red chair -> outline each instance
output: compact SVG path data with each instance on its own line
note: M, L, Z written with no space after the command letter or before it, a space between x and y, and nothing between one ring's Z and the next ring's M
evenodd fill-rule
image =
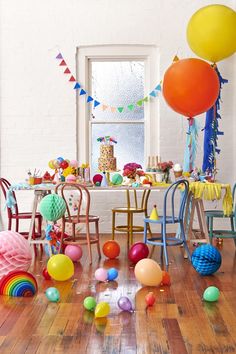
M21 213L19 212L15 193L12 190L12 194L16 202L14 206L15 209L13 213L12 209L9 207L7 207L8 219L8 230L12 230L12 220L15 220L15 231L20 233L21 234L26 238L28 237L28 232L23 232L19 231L19 221L25 219L31 219L32 213L30 212L25 212ZM34 226L32 238L36 238L41 237L42 225L42 218L41 214L37 212L35 218L37 221L38 227L36 233L35 227L35 223ZM9 189L11 186L10 182L3 178L0 178L0 186L4 196L6 200L7 198L7 193Z

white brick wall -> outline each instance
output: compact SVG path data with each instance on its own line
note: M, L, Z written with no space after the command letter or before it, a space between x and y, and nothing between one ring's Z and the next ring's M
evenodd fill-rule
M180 58L194 56L187 44L185 37L186 26L190 17L198 8L213 3L220 3L235 8L236 1L174 0L163 1L159 0L98 0L72 0L68 1L56 0L45 1L31 0L2 0L0 4L0 47L0 95L1 125L0 160L1 176L5 176L11 181L19 181L25 178L27 169L36 167L46 171L49 159L62 155L70 159L75 158L76 148L76 121L75 94L71 85L67 82L68 76L62 74L55 59L58 51L62 52L70 67L75 73L75 58L76 46L98 44L154 44L160 48L160 71L162 76L176 52ZM222 154L218 160L219 176L222 180L232 182L236 180L235 153L236 144L234 138L236 131L235 93L236 79L235 58L231 57L218 65L222 75L230 81L224 88L222 96L223 101L221 129L225 131L225 136L218 139ZM163 159L182 161L187 125L185 119L175 113L160 98L160 152ZM113 193L112 200L105 195L101 198L97 195L93 198L94 212L98 211L102 218L101 231L105 232L110 231L110 208L121 203L122 197L120 193ZM31 199L28 192L23 192L21 201L25 208L30 207ZM202 153L202 134L200 134L197 164L201 167ZM6 218L1 204L1 218ZM204 126L204 119L200 116L199 120ZM106 197L107 203L103 202Z

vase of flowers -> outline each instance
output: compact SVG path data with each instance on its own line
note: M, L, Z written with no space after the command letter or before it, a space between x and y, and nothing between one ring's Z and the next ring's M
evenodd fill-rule
M138 177L138 180L140 176L144 176L145 174L143 170L141 165L136 163L127 163L123 168L123 176L128 178L131 184L137 180Z
M169 162L162 162L158 163L157 170L158 172L162 174L163 177L162 180L163 181L166 183L171 183L170 176L170 170L171 170L173 166L173 162L171 161L167 161Z

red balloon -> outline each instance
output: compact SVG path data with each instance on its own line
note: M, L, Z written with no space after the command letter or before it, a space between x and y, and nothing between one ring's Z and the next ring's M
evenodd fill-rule
M171 285L171 282L169 273L165 271L162 271L162 280L161 285L169 285L167 286Z
M47 280L51 280L51 276L49 274L47 268L44 268L42 273L45 279Z
M60 162L60 168L65 169L69 166L68 162L66 160L62 160L64 161Z
M130 249L128 255L129 260L135 264L142 259L147 258L149 254L149 250L146 244L141 242L136 242L138 243L133 244Z
M153 306L156 300L156 299L153 292L149 292L145 297L145 299L147 306Z
M106 242L105 242L103 246L103 252L105 256L111 259L114 259L119 256L120 252L120 248L119 244L115 241L114 240L110 240Z
M187 117L193 117L207 111L209 109L214 105L219 93L220 85L218 76L215 70L206 62L200 59L191 58L180 60L172 64L165 73L163 84L163 94L166 101L173 110Z

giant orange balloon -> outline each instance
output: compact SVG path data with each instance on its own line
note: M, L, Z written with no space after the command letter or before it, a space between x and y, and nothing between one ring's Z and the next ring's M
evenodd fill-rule
M173 110L187 117L193 117L207 111L209 109L213 106L218 96L220 87L219 80L216 71L206 62L200 59L191 58L180 60L172 64L165 73L163 84L163 94L166 101Z

